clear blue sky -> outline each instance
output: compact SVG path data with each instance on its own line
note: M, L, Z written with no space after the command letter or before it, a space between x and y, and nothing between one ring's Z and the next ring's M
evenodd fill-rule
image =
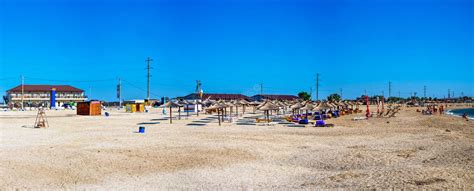
M137 99L146 97L146 57L153 57L151 90L153 97L185 95L195 90L195 80L202 80L204 92L239 93L250 95L259 93L259 84L263 83L265 94L296 94L301 91L315 90L315 73L321 73L320 98L343 89L343 97L352 98L363 94L365 89L370 95L388 93L388 82L392 81L392 95L407 97L413 92L423 95L423 86L427 85L427 96L445 97L450 88L457 97L461 94L474 96L474 3L470 0L345 0L284 1L266 0L144 1L110 1L0 0L0 91L4 92L20 83L20 75L24 75L26 84L69 84L83 89L94 98L115 101L117 77L123 78L124 99Z

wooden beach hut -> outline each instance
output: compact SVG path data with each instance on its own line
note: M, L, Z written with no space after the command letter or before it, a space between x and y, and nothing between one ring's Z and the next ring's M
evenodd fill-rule
M101 115L101 105L100 101L89 101L87 102L81 102L77 103L77 115Z

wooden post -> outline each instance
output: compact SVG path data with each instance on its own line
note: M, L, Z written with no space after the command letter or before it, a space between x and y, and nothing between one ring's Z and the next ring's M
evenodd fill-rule
M170 124L172 124L172 107L170 105Z
M218 107L217 111L218 115L218 118L219 126L221 126L221 121L220 114L220 110Z
M366 117L369 118L370 117L369 102L369 98L370 97L366 96L366 107L367 105L366 112Z

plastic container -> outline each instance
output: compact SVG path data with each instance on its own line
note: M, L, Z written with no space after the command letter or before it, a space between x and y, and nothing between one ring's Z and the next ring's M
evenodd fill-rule
M139 131L137 132L141 133L145 133L145 127L143 126L139 126Z

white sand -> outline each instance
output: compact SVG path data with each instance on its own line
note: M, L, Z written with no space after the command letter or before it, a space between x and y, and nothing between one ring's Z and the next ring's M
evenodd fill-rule
M32 129L36 115L36 111L18 112L0 112L0 189L61 189L66 188L83 189L240 189L374 188L449 189L460 189L473 190L474 172L473 122L450 116L423 116L412 109L405 109L395 118L382 118L359 121L350 121L356 114L327 121L336 124L336 128L292 128L281 125L271 126L245 126L226 123L219 127L216 120L204 126L185 126L198 117L193 116L186 120L174 120L171 126L168 121L155 120L164 117L158 109L148 113L131 114L120 111L109 111L112 117L96 116L77 116L74 111L47 111L50 127L45 129ZM146 134L136 134L140 122L160 122L160 124L146 124ZM199 120L211 116L200 115Z

